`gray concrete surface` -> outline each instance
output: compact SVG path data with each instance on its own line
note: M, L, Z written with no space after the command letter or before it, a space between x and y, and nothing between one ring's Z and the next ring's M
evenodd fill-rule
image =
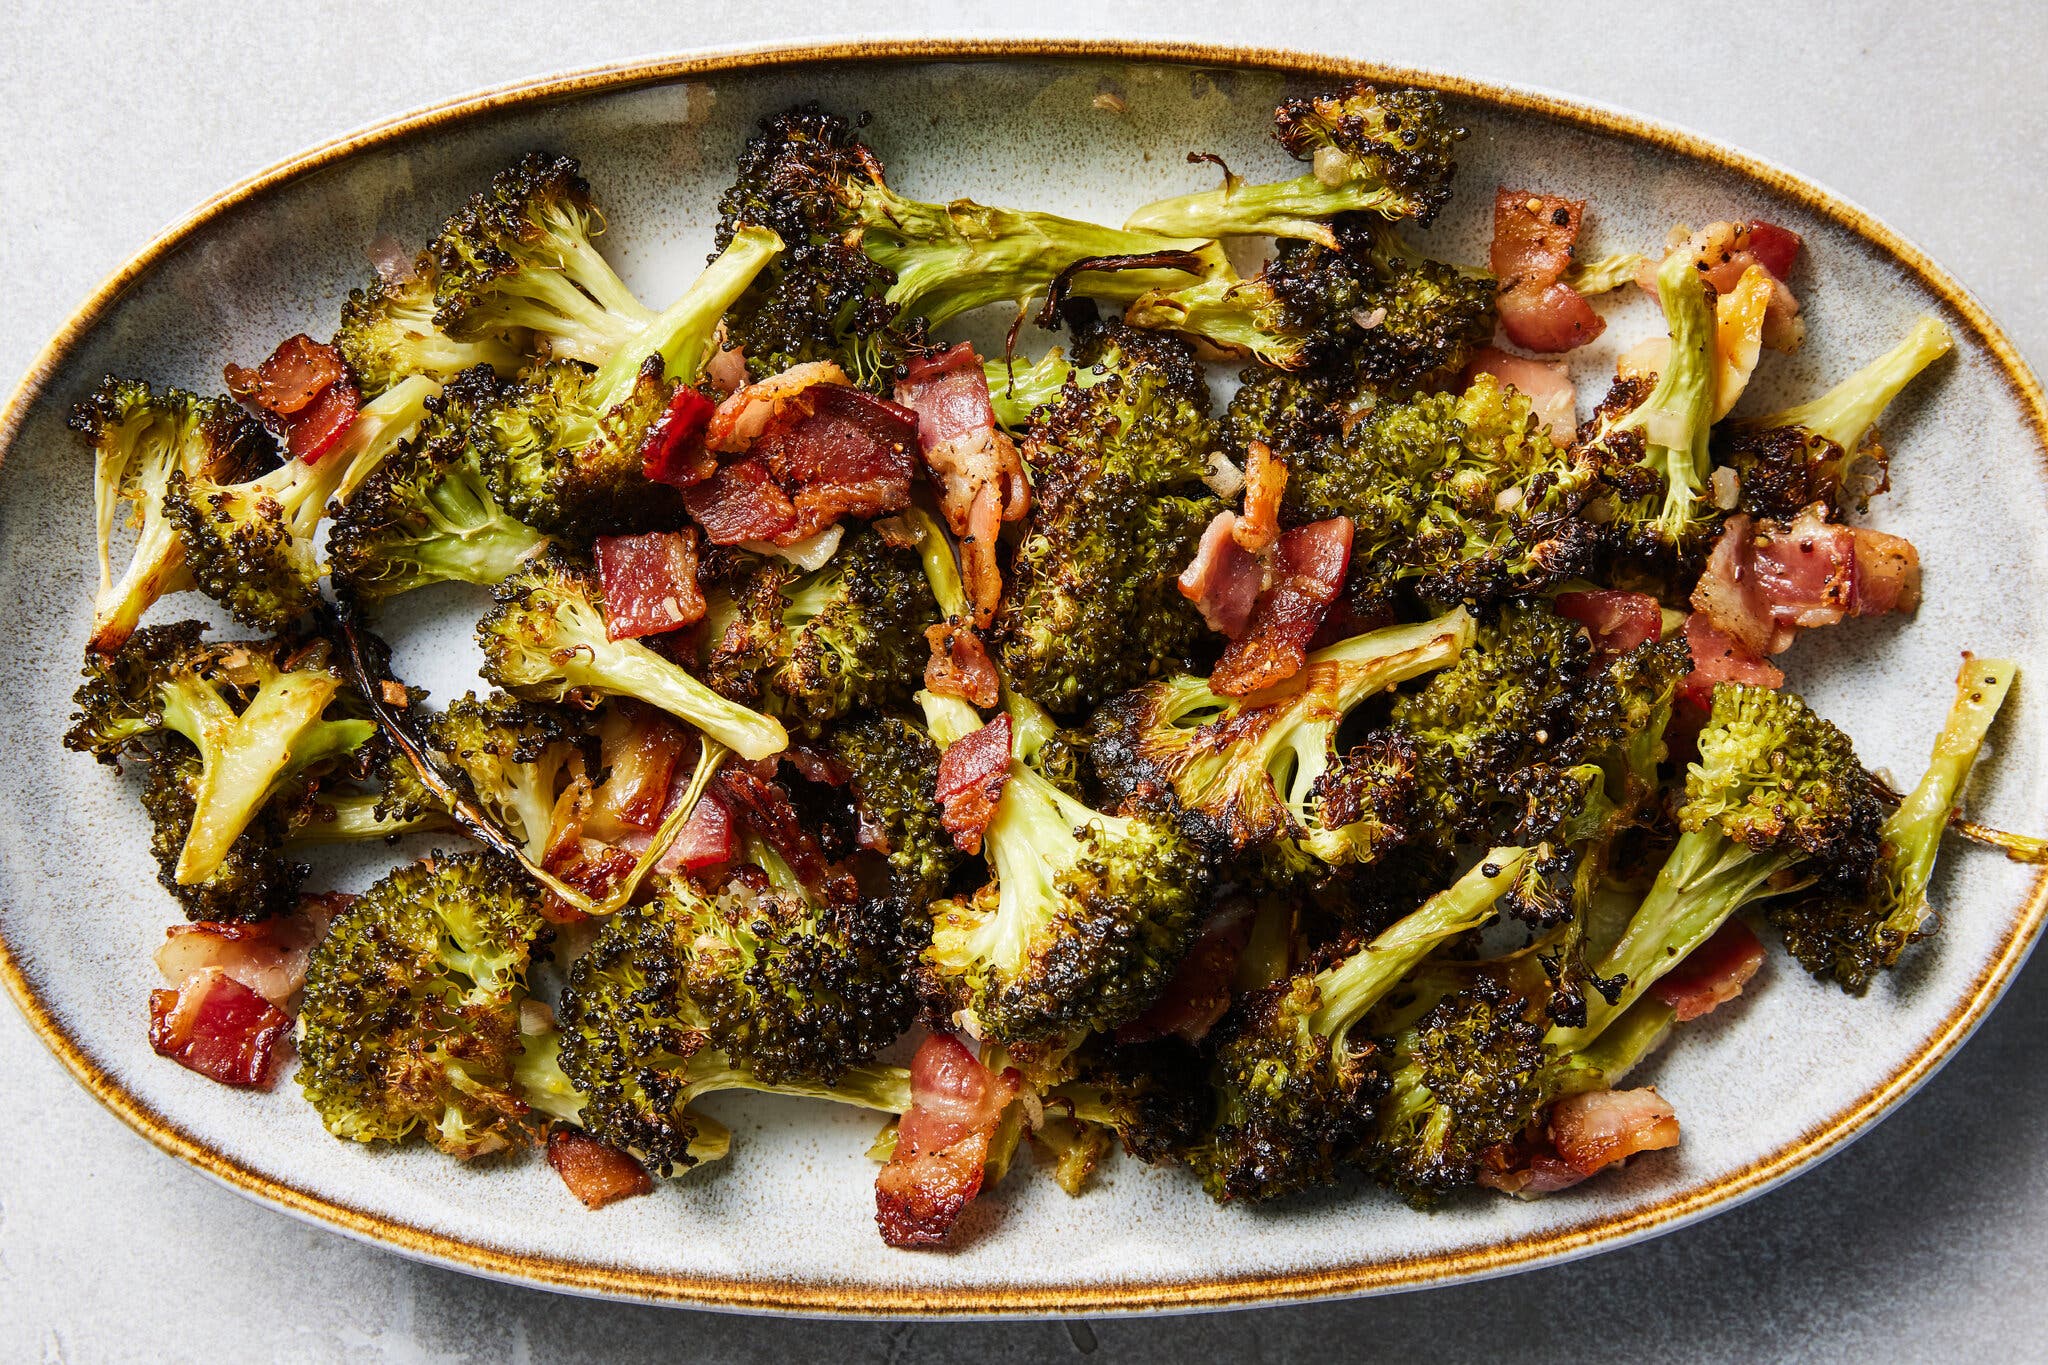
M2048 1256L2048 1084L2036 1042L2048 1028L2048 965L2035 963L1962 1055L1902 1111L1827 1166L1746 1207L1652 1244L1510 1279L1377 1301L1169 1319L991 1325L783 1322L604 1305L507 1287L415 1265L259 1208L159 1155L75 1087L11 1009L0 1005L0 1361L845 1361L1176 1361L1388 1358L1587 1360L1996 1360L2041 1358ZM1416 0L1404 4L984 6L921 0L880 8L821 1L631 6L376 3L235 7L183 0L8 4L0 5L0 383L12 384L43 340L91 286L157 228L207 194L288 153L374 118L491 83L599 61L699 46L847 35L1034 32L1191 38L1331 50L1549 86L1674 121L1772 157L1875 208L1975 288L2037 362L2048 355L2048 282L2034 244L2048 202L2039 137L2048 124L2048 10L2025 3L1817 3L1735 6Z

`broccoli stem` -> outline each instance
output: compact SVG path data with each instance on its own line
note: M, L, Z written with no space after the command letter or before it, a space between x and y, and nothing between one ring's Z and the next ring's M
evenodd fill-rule
M983 721L978 711L967 700L921 689L915 697L926 719L927 732L942 753L947 747L982 727Z
M578 632L563 642L565 658L559 663L560 675L570 687L585 687L634 697L684 720L750 762L780 753L788 747L788 736L781 723L722 696L678 666L633 640L610 641L600 625L595 631Z
M647 324L631 342L618 348L599 368L590 382L592 421L628 397L644 364L658 355L668 376L682 383L694 382L709 357L718 323L769 261L784 249L780 237L766 228L746 226L736 231L730 244L669 307ZM579 445L585 442L571 439L564 444Z
M1470 647L1476 635L1475 621L1462 606L1427 622L1383 628L1351 637L1308 654L1301 674L1304 691L1328 689L1329 706L1346 714L1375 693L1446 665Z
M1932 316L1923 316L1899 344L1816 399L1759 420L1754 426L1767 429L1788 428L1803 429L1853 454L1886 407L1925 368L1952 348L1953 340L1945 326Z
M1138 327L1187 333L1250 355L1270 366L1287 370L1301 363L1308 348L1305 340L1284 330L1277 315L1269 285L1264 281L1212 277L1173 291L1157 291L1134 302L1126 316L1127 324Z
M436 534L420 538L409 547L422 581L457 581L489 586L505 579L551 538L506 514L487 494L472 472L460 469L439 480L427 494L423 509L432 519Z
M417 375L406 378L364 406L336 446L305 471L306 486L293 518L293 533L303 540L311 537L330 500L346 503L357 488L409 437L427 415L427 402L440 394L442 385L428 377Z
M962 620L970 614L970 608L953 548L945 532L936 519L921 507L913 506L900 514L900 518L917 532L919 553L926 576L942 614L947 620Z
M700 738L700 753L690 781L681 797L663 819L630 872L599 902L590 907L589 913L601 917L614 913L631 902L643 881L679 836L715 774L731 751L706 735ZM544 820L537 828L546 831ZM772 849L762 846L773 857Z
M1605 1028L1599 1037L1582 1050L1559 1058L1545 1090L1553 1099L1589 1091L1615 1088L1629 1072L1665 1041L1676 1021L1675 1010L1659 1000L1641 998Z
M298 844L328 844L370 841L408 833L437 831L456 828L445 812L431 809L410 817L380 815L377 809L381 798L372 792L339 796L321 794L313 802L320 814L291 831L291 842Z
M685 1107L703 1096L717 1091L744 1090L832 1101L899 1115L907 1111L911 1103L910 1075L906 1068L873 1064L848 1067L833 1084L803 1079L767 1084L745 1070L735 1068L723 1052L708 1048L689 1062L681 1103ZM694 1113L690 1117L701 1125L707 1121Z
M1204 256L1206 274L1227 272L1228 264L1212 242L1115 229L1049 214L988 207L964 199L941 205L911 201L872 181L860 187L859 219L864 253L896 276L886 301L935 326L972 309L995 303L1023 304L1042 295L1071 265L1086 259L1190 251ZM1189 273L1165 268L1083 273L1075 293L1124 304L1153 288L1171 288L1189 281Z
M1019 429L1028 426L1035 410L1058 400L1070 380L1080 389L1090 388L1109 376L1101 367L1076 367L1059 348L1054 348L1032 365L1022 366L1006 360L986 360L983 366L997 423L1005 427Z
M1326 220L1340 213L1378 212L1388 217L1407 217L1409 197L1352 167L1344 180L1334 186L1311 174L1264 184L1246 185L1233 176L1217 189L1156 201L1137 210L1126 222L1125 229L1197 238L1261 235L1305 239L1333 248L1338 244Z
M1933 748L1929 767L1911 793L1883 824L1881 836L1888 850L1885 873L1895 910L1885 924L1885 930L1906 935L1916 931L1926 912L1926 893L1942 836L1991 724L1995 719L2015 678L2016 664L2006 660L1981 660L1966 654L1956 679L1956 698Z
M1665 478L1665 506L1657 524L1666 541L1681 541L1694 520L1699 499L1711 472L1708 442L1715 386L1714 315L1704 284L1687 253L1673 251L1657 273L1658 293L1670 334L1669 353L1650 395L1617 424L1617 431L1642 430L1646 464Z
M560 1065L560 1034L550 1026L538 1032L522 1032L522 1048L513 1065L513 1080L521 1098L532 1107L564 1122L579 1123L588 1099L567 1076Z
M1483 925L1492 916L1495 903L1512 885L1528 851L1514 846L1492 849L1452 885L1385 930L1342 963L1316 974L1318 1005L1307 1021L1311 1031L1339 1041L1379 1000L1448 939Z

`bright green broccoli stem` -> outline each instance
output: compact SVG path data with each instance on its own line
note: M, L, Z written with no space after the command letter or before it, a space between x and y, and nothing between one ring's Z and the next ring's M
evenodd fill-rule
M404 834L442 831L458 828L447 812L430 808L409 816L380 814L378 808L382 798L374 793L334 795L324 793L315 797L316 817L291 830L291 841L302 844L330 844L371 841Z
M948 620L964 620L970 615L970 608L953 547L939 522L922 508L914 506L899 515L916 533L918 548L923 567L941 612Z
M978 711L969 703L958 697L921 690L915 696L925 716L928 733L941 752L964 736L981 728L983 721Z
M409 544L407 556L418 569L412 577L418 582L453 581L489 586L502 581L552 538L507 515L489 495L480 478L468 469L456 469L436 482L426 494L419 509L432 531Z
M1929 766L1918 784L1881 828L1887 855L1882 869L1887 901L1894 907L1879 934L1900 939L1915 932L1926 915L1926 893L1943 835L1989 728L1996 717L2015 678L2016 664L2006 660L1980 660L1966 654L1956 680L1956 698L1935 744Z
M1586 1000L1587 1022L1578 1028L1553 1028L1546 1036L1546 1046L1558 1057L1583 1050L1659 980L1745 906L1779 892L1766 884L1802 858L1796 850L1761 852L1728 837L1717 824L1681 835L1649 892L1619 940L1594 969L1599 977L1626 980L1612 1002L1595 992Z
M322 721L321 716L341 684L336 676L316 669L267 678L239 717L209 684L187 676L166 686L163 693L164 725L188 738L199 750L203 769L194 793L195 813L173 874L180 885L197 885L212 876L257 811L282 782L318 763L350 753L377 732L374 722L358 720Z
M1030 365L1016 364L1003 360L984 361L983 366L997 423L1007 428L1020 429L1028 426L1035 410L1058 400L1070 380L1080 389L1087 389L1109 377L1107 371L1099 367L1076 367L1058 347Z
M1306 1023L1311 1032L1332 1039L1334 1057L1342 1053L1347 1032L1429 955L1451 938L1482 926L1493 915L1496 902L1511 887L1528 851L1514 846L1491 849L1457 881L1381 933L1341 963L1315 975L1318 1004Z
M1642 403L1619 419L1606 435L1640 431L1644 445L1643 462L1663 478L1666 488L1663 509L1656 523L1660 538L1671 544L1683 543L1697 526L1699 501L1711 472L1708 438L1711 425L1715 367L1713 310L1707 299L1705 286L1687 253L1673 252L1658 269L1658 293L1670 335L1669 353L1654 387Z
M1944 325L1932 316L1923 316L1899 344L1816 399L1754 422L1755 427L1769 429L1800 428L1853 454L1886 407L1925 368L1953 347L1953 339Z
M1588 297L1604 294L1634 281L1648 258L1643 253L1614 253L1593 260L1575 261L1566 270L1560 280L1576 292Z
M866 1109L901 1115L911 1104L910 1077L907 1068L875 1064L849 1066L832 1085L813 1080L791 1080L771 1084L762 1081L747 1070L736 1068L722 1050L704 1049L687 1064L680 1102L685 1107L707 1094L720 1091L743 1090L838 1102ZM693 1113L692 1120L701 1124L706 1121Z
M1220 188L1158 201L1140 208L1126 221L1125 229L1186 237L1268 236L1307 239L1335 249L1338 243L1326 220L1341 213L1376 212L1387 218L1405 218L1413 212L1413 198L1352 166L1345 166L1343 179L1333 185L1310 173L1284 181L1249 185L1230 175Z
M658 356L668 377L682 383L694 382L711 354L718 323L766 265L784 248L780 236L767 229L746 225L735 232L732 241L675 302L658 315L629 342L609 356L590 379L584 417L588 430L563 432L562 444L572 448L586 444L595 434L597 421L631 395L643 366Z
M1125 319L1131 326L1187 333L1253 356L1267 365L1287 370L1301 364L1308 351L1308 341L1285 330L1283 314L1269 284L1263 279L1242 280L1213 277L1171 291L1156 291L1134 302Z
M1198 272L1155 268L1082 273L1073 281L1074 294L1125 304L1152 288L1171 288L1187 282L1192 274L1227 273L1228 264L1213 242L1114 229L1048 214L988 207L964 199L941 205L908 200L871 181L860 187L859 219L864 254L897 276L886 301L935 326L972 309L998 303L1021 305L1040 297L1072 265L1087 259L1190 252L1203 257Z
M1546 1078L1545 1093L1551 1098L1614 1088L1667 1038L1677 1018L1673 1007L1653 998L1642 998L1610 1022L1597 1038L1580 1051L1555 1058Z

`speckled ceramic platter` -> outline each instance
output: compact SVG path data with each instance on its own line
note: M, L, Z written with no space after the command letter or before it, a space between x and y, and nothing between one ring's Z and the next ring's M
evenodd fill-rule
M175 911L153 882L141 812L119 778L58 746L88 614L91 465L63 427L64 412L105 370L213 389L224 359L251 360L300 329L324 336L381 234L413 244L497 168L534 146L579 156L610 219L604 246L645 298L672 297L703 261L730 160L755 118L798 99L876 115L870 134L898 188L920 198L970 197L1117 222L1135 205L1209 180L1185 153L1213 151L1255 178L1284 169L1266 119L1281 93L1348 73L1440 87L1470 127L1456 198L1429 239L1436 255L1483 260L1491 189L1503 181L1590 198L1591 249L1651 248L1673 223L1765 216L1802 232L1810 247L1796 280L1810 328L1800 354L1768 357L1750 401L1770 405L1848 372L1929 311L1956 333L1957 352L1908 396L1885 428L1897 482L1877 516L1922 549L1927 602L1913 619L1854 623L1803 642L1790 658L1793 684L1852 731L1868 763L1918 774L1961 648L2017 656L2022 678L1972 796L1981 817L2018 828L2047 829L2048 637L2043 394L2004 336L1956 282L1865 212L1790 174L1688 135L1564 99L1444 77L1277 53L1033 42L898 45L717 54L574 74L467 98L340 139L228 190L141 251L53 339L0 416L0 681L0 974L46 1043L101 1100L158 1146L259 1200L402 1253L498 1277L623 1298L790 1312L972 1314L1185 1309L1392 1290L1524 1268L1667 1231L1763 1190L1837 1149L1906 1097L1963 1042L2020 966L2043 920L2043 883L1993 856L1952 848L1932 889L1943 927L1894 978L1854 1001L1774 959L1742 1001L1689 1028L1648 1073L1682 1115L1683 1145L1541 1203L1481 1200L1426 1217L1359 1189L1260 1211L1215 1208L1186 1178L1121 1162L1078 1201L1028 1168L974 1206L956 1251L918 1255L884 1249L873 1230L868 1117L754 1096L710 1102L736 1132L733 1159L598 1214L585 1213L538 1160L466 1169L428 1150L375 1151L333 1141L288 1081L267 1095L228 1091L151 1055L144 1036L151 953ZM477 595L449 590L406 601L399 666L444 698L466 687ZM1591 392L1619 347L1659 329L1654 310L1631 289L1606 303L1609 343L1578 358ZM380 849L321 867L331 885L360 887L396 858Z

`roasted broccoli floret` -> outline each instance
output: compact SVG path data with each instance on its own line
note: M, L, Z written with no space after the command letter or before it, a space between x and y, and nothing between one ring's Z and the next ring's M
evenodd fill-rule
M686 991L699 1006L713 1041L734 1063L770 1084L806 1078L831 1083L901 1035L915 1016L917 1002L909 978L918 947L897 902L860 900L850 877L827 873L821 886L806 886L771 843L749 830L734 868L715 891L703 891L685 881L671 881L664 893L670 915L688 928Z
M533 152L500 174L445 225L427 251L433 262L433 324L450 337L470 341L538 335L556 356L600 366L630 344L655 317L631 292L593 245L604 224L575 160Z
M1212 243L1112 229L1046 214L987 207L965 199L936 205L906 199L884 186L881 163L846 121L805 105L764 121L739 156L736 182L721 200L720 242L744 224L771 227L796 248L767 271L734 311L728 339L744 349L756 374L772 373L798 361L832 359L860 384L877 387L918 345L906 328L920 321L934 326L986 303L1022 304L1044 294L1081 261L1169 254L1174 263L1153 268L1079 271L1069 278L1073 294L1126 302L1149 288L1186 282L1192 275L1228 269Z
M632 696L691 724L750 762L785 750L789 738L779 722L718 695L684 669L633 639L611 640L607 633L602 590L594 572L551 544L493 591L498 605L478 623L477 638L486 658L482 673L487 680L529 700L558 701L573 693L585 696Z
M181 886L198 886L216 875L244 832L273 798L298 789L368 742L377 730L330 661L331 648L323 638L205 643L203 624L187 622L140 630L112 657L89 656L65 746L113 762L125 752L179 755L186 747L195 754L201 770L191 787L190 829L177 855L172 875Z
M490 586L504 579L549 538L513 518L499 506L461 441L443 438L419 443L387 461L366 480L333 521L327 543L331 574L338 590L369 606L435 582L456 581Z
M1941 840L1987 732L2013 681L2017 667L2010 661L1977 659L1966 654L1956 680L1956 700L1936 741L1928 770L1897 810L1888 815L1879 832L1883 851L1866 879L1820 883L1819 893L1770 902L1765 916L1779 930L1789 951L1816 976L1833 979L1852 992L1862 993L1879 974L1895 965L1905 947L1919 938L1929 913L1926 894Z
M697 914L666 894L649 903L620 910L607 923L592 948L573 964L559 1007L562 1070L587 1099L578 1119L595 1137L636 1153L665 1175L723 1155L728 1139L720 1124L688 1108L700 1096L720 1090L749 1089L830 1099L897 1114L909 1106L909 1077L905 1069L868 1064L848 1067L832 1086L813 1078L793 1077L771 1084L720 1050L712 1040L712 1021L689 995L691 960L700 929Z
M1716 372L1714 310L1690 254L1674 250L1657 271L1657 289L1670 337L1669 351L1654 385L1633 405L1605 404L1581 435L1581 443L1598 463L1615 468L1619 492L1612 494L1614 535L1627 548L1642 551L1691 550L1711 531L1714 519L1711 505L1702 503L1711 471L1709 445ZM1627 475L1638 468L1653 475L1654 491L1639 495Z
M176 388L155 392L146 383L107 376L89 398L74 406L67 421L94 449L99 585L95 596L90 648L106 654L121 647L150 606L166 594L194 587L175 524L166 512L166 496L173 477L228 483L246 475L268 446L260 426L228 398L201 398ZM117 581L112 572L112 541L116 524L125 521L137 534L129 562Z
M1298 455L1304 469L1313 463L1314 453L1337 441L1358 396L1354 378L1336 372L1279 370L1257 365L1240 371L1240 385L1218 422L1218 447L1236 462L1246 461L1251 443L1259 442L1292 462Z
M1456 376L1474 351L1490 339L1495 323L1493 277L1428 259L1407 246L1391 228L1360 223L1341 226L1334 246L1290 242L1250 281L1216 278L1145 295L1134 303L1125 319L1133 325L1189 333L1286 370L1324 370L1341 379L1350 392L1406 393Z
M1197 1049L1178 1038L1170 1037L1141 1043L1115 1045L1104 1039L1092 1039L1070 1063L1071 1077L1045 1091L1041 1098L1048 1121L1065 1116L1084 1131L1074 1134L1077 1147L1086 1142L1086 1127L1109 1131L1132 1156L1151 1165L1176 1163L1200 1138L1212 1110L1207 1061Z
M358 1141L398 1141L417 1131L441 1151L467 1159L502 1148L520 1136L528 1111L513 1082L520 1046L519 1017L531 957L548 935L538 889L511 863L486 852L435 857L397 869L352 903L312 953L298 1026L299 1084L332 1134Z
M1333 1180L1347 1167L1367 1161L1385 1083L1374 1042L1353 1030L1403 977L1441 944L1487 923L1527 854L1517 847L1492 849L1456 882L1370 940L1321 970L1304 969L1236 1001L1218 1030L1215 1063L1216 1108L1209 1130L1186 1156L1217 1201L1267 1199Z
M838 716L907 704L920 682L929 653L924 632L940 615L916 550L894 547L872 527L858 526L823 567L799 577L781 560L765 561L737 597L739 629L726 629L706 668L727 694L758 701L762 709L801 733L814 736Z
M963 858L944 827L935 794L939 752L927 734L915 724L899 716L853 717L828 732L833 756L847 772L864 845L886 859L891 892L920 908L943 893Z
M1289 98L1275 109L1276 137L1292 156L1311 165L1311 173L1281 182L1249 185L1227 172L1221 189L1156 202L1138 210L1126 223L1128 229L1200 237L1267 235L1330 242L1329 219L1348 213L1371 213L1387 219L1411 219L1426 225L1449 198L1456 146L1467 131L1453 123L1436 93L1413 89L1380 91L1365 81L1355 81L1318 96Z
M469 371L449 391L449 401L465 409L472 454L498 504L518 521L548 531L580 537L673 525L680 515L670 489L645 478L640 447L650 428L665 414L675 385L694 382L712 351L717 327L725 311L783 246L773 232L743 228L675 303L618 344L595 369L569 359L554 359L513 382L497 380L486 368Z
M1324 866L1370 861L1379 845L1399 837L1393 813L1405 805L1408 757L1397 748L1372 747L1340 757L1336 738L1346 716L1368 698L1389 687L1452 663L1473 640L1473 620L1460 608L1433 621L1364 633L1307 655L1298 692L1260 704L1217 694L1202 677L1174 677L1127 694L1099 710L1091 722L1092 757L1106 787L1117 796L1135 797L1154 787L1173 791L1188 835L1214 858L1260 852L1269 875L1282 881Z
M1896 347L1814 400L1758 420L1728 424L1717 433L1715 455L1738 473L1741 507L1756 516L1789 521L1815 501L1825 502L1838 516L1857 500L1858 491L1850 486L1856 465L1867 460L1882 469L1884 455L1873 439L1877 418L1914 378L1954 345L1946 327L1933 317L1922 317Z
M422 253L404 275L374 278L366 287L352 291L343 305L341 323L332 339L364 396L375 398L409 377L422 376L442 384L478 364L510 376L532 356L532 339L523 333L485 334L463 341L446 334L437 322L436 271L431 252Z
M429 414L428 403L439 391L434 381L416 376L403 381L363 407L340 440L311 464L296 458L251 481L228 484L206 477L171 476L165 501L196 585L245 623L262 629L283 630L318 605L320 569L315 533L331 499L343 501L415 432Z
M1347 515L1354 527L1348 588L1354 613L1369 614L1391 606L1405 587L1428 601L1482 606L1563 582L1590 564L1601 530L1580 514L1599 489L1598 470L1569 447L1557 447L1521 392L1484 374L1461 394L1430 395L1376 409L1341 438L1291 466L1282 516L1293 523Z
M960 1008L971 1012L983 1035L1007 1042L1033 1042L1085 1029L1108 1029L1142 1012L1166 985L1197 932L1210 867L1167 816L1128 806L1122 815L1097 812L1049 780L1033 762L1054 727L1029 715L1031 704L1013 696L1011 703L1030 723L1013 725L1009 771L982 843L994 879L972 896L933 904L933 938L925 959ZM979 717L964 701L920 692L934 740L947 747L981 727Z
M204 770L199 756L188 748L168 746L141 759L146 774L141 799L152 825L150 849L158 864L158 881L178 902L189 919L207 922L254 920L288 912L296 902L299 888L309 869L283 852L287 822L280 807L289 802L276 800L263 806L237 836L212 874L190 885L178 882L176 871L197 811L195 793Z
M1057 402L1037 413L1024 446L1036 506L1013 563L1013 579L993 629L1001 664L1019 690L1061 713L1080 711L1165 670L1190 666L1189 656L1207 632L1199 615L1174 584L1221 504L1201 483L1214 434L1203 373L1185 345L1123 328L1107 328L1090 336L1076 354L1077 365L1099 372L1091 388L1070 383Z
M423 741L445 772L455 774L497 826L523 846L529 857L539 861L546 851L552 818L562 788L578 773L596 777L594 729L586 715L566 708L534 705L498 693L482 698L470 692L426 725Z

